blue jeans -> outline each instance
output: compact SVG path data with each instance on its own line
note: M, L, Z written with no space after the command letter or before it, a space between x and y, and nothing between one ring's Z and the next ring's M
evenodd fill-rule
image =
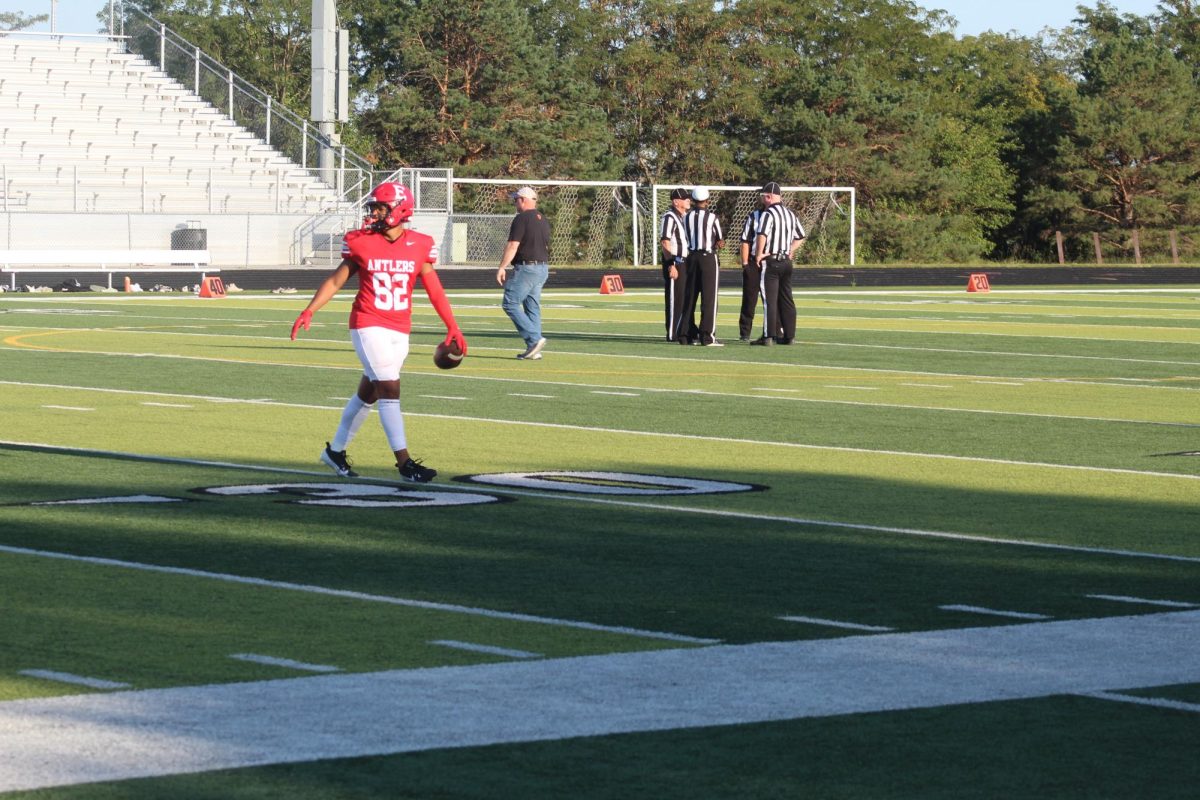
M512 321L527 346L533 346L542 336L540 296L542 287L548 278L548 264L524 264L513 268L513 273L505 280L502 308Z

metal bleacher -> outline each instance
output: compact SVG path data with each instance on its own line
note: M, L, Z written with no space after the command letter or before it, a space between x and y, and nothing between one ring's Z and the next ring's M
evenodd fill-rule
M340 194L312 171L288 158L140 56L127 52L121 37L17 34L0 35L0 212L42 212L237 213L316 214L339 206Z

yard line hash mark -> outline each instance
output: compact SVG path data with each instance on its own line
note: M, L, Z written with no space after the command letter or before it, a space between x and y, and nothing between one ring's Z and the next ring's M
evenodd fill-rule
M1152 698L1129 695L1113 692L1102 691L1098 692L1084 693L1079 696L1103 700L1177 710L1185 711L1193 713L1200 713L1200 704L1172 700L1161 698Z
M36 669L29 669L18 672L23 676L97 689L125 689L131 686L126 683L87 677L59 671Z
M91 412L96 410L95 408L79 407L59 405L50 405L42 405L42 408L48 409L84 412Z
M237 653L229 655L231 659L253 663L318 673L326 673L339 672L342 670L335 666L308 663L289 659L249 653Z
M852 385L828 385L824 388L832 389L866 391L878 391L878 387L850 386Z
M470 398L459 396L449 396L427 395L419 395L420 397L428 399L459 401L466 401Z
M952 604L938 606L941 610L950 611L956 611L1024 620L1047 620L1052 618L1041 614L1000 610L969 605Z
M783 621L793 622L846 629L851 630L871 632L889 632L894 629L890 627L871 625L804 616L786 615L777 618Z
M516 397L520 397L536 399L556 399L556 396L552 395L522 393L521 393L509 393L509 396Z
M64 553L0 545L0 552L166 574L186 576L238 584L302 592L312 594L445 612L627 635L637 637L696 644L716 644L720 640L699 638L684 635L533 615L375 594L245 576L178 567L173 567L98 557L80 556Z
M1087 598L1106 600L1125 603L1151 605L1172 608L1188 609L1200 607L1200 604L1176 601L1148 599L1127 596L1100 594L1087 594Z
M195 407L187 404L167 403L161 402L143 401L140 405L155 407L167 408L190 409Z
M541 654L521 650L449 640L431 640L429 644L467 651L519 659L527 659L540 658Z
M641 393L610 391L594 390L590 393L594 394L629 397L639 397Z

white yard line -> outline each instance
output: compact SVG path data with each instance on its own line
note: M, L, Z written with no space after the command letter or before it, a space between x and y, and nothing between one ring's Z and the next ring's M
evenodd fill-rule
M886 526L831 520L742 512L638 501L611 499L580 495L522 490L488 485L488 492L535 498L665 511L674 514L694 514L764 522L810 526L884 534L942 539L956 541L1108 556L1161 560L1184 563L1200 563L1200 557L1166 554L1111 548L1102 548L1013 539L956 532ZM68 454L116 456L132 460L252 471L257 472L327 477L327 471L304 470L127 453L112 451L6 441L0 440L0 446L13 446ZM477 491L479 485L429 484L427 491ZM360 477L357 481L392 485L400 485L391 480ZM1165 477L1200 478L1195 476L1153 473ZM0 545L0 553L6 549Z
M1108 692L1112 690L1200 682L1200 610L1125 617L675 650L372 673L0 702L0 792L273 764L641 732L674 730Z
M508 425L514 425L610 434L740 444L746 444L819 451L855 453L875 455L1061 469L1109 474L1124 474L1192 480L1200 480L1200 475L1077 465L1022 461L981 457L809 444L803 443L770 441L666 432L646 431L504 419L426 413L406 411L406 416ZM342 410L341 406L259 401L243 399L104 388L55 386L0 380L0 385L14 385L120 394L187 398L219 403L268 405L276 407L316 410ZM1139 424L1192 428L1200 425L1143 421ZM764 395L744 395L748 398L790 401L793 398L774 398ZM844 401L811 401L866 406L870 407L874 404ZM1056 415L1018 414L1018 416L1044 416L1061 419L1068 418ZM1109 420L1124 422L1135 422L1127 420Z

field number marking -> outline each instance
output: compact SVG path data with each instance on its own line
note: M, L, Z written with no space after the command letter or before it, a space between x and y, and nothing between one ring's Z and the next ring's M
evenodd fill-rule
M284 501L304 505L363 508L391 508L460 506L500 502L500 498L484 494L411 491L396 487L359 483L274 483L202 488L193 491L221 496L256 496L278 494L298 498Z
M695 495L752 491L761 488L751 484L629 473L597 471L539 471L502 473L468 476L464 481L515 488L592 494L634 496L639 495Z

